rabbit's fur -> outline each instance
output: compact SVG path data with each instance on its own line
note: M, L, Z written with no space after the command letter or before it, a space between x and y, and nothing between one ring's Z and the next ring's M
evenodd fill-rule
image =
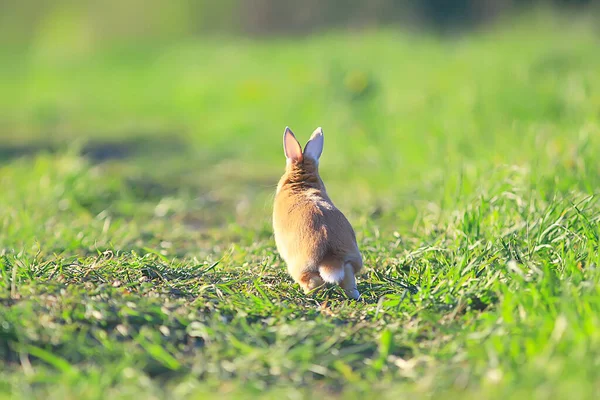
M344 215L333 204L319 175L318 166L324 143L322 129L318 128L314 131L303 152L301 146L290 129L286 128L284 135L284 152L286 156L286 170L279 182L274 202L273 223L276 244L279 253L287 265L288 271L293 278L307 293L328 283L339 284L350 298L358 299L360 295L357 289L355 277L363 267L362 258L357 245L355 233L351 225Z

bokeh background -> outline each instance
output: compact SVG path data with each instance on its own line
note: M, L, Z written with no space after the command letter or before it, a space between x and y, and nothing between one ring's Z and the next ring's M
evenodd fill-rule
M587 148L596 135L599 109L597 1L436 0L308 1L275 0L97 1L1 0L0 5L0 158L3 163L15 159L33 160L37 154L73 151L117 180L119 190L154 205L169 196L188 196L187 210L195 203L200 220L267 221L272 191L283 166L280 135L288 124L303 141L316 126L323 126L327 138L322 172L339 205L359 213L404 207L421 198L433 200L452 195L457 179L471 170L473 183L498 165L567 165L572 152ZM118 207L117 199L100 198L94 211Z
M216 33L249 36L304 35L333 28L354 29L383 26L433 29L437 31L462 30L491 23L506 15L523 13L533 8L552 6L562 12L591 8L598 2L591 0L442 0L376 0L367 2L356 0L309 0L302 2L287 0L228 0L220 2L205 0L170 1L158 0L150 3L132 0L123 2L108 0L103 2L58 0L52 1L28 0L3 0L0 4L2 16L3 41L10 43L28 43L32 40L52 41L71 35L77 35L81 43L86 42L91 45L101 42L129 39L178 39L191 36L203 36Z

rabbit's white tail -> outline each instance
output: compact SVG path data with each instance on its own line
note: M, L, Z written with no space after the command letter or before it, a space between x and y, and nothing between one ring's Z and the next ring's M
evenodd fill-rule
M339 267L333 268L325 267L321 266L319 269L319 273L324 281L328 283L338 284L344 280L345 273L344 269Z
M344 290L349 298L354 299L360 299L360 294L357 288L353 265L349 262L343 262L342 260L331 258L326 258L321 263L319 267L319 273L324 282L328 283L339 284Z
M320 264L318 269L320 274L322 278L325 282L334 284L338 284L343 281L345 274L344 265L343 261L333 257L325 257Z

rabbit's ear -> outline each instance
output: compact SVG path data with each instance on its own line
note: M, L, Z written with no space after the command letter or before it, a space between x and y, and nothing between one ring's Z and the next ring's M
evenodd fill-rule
M306 157L311 158L316 161L318 161L322 153L324 144L324 139L322 127L318 127L312 134L310 139L307 143L305 147L304 154Z
M292 161L297 162L302 161L303 155L301 146L288 126L286 127L283 138L284 150L285 155L288 163Z

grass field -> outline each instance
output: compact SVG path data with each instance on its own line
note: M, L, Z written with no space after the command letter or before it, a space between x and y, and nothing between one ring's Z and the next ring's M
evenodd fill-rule
M380 398L541 399L591 399L600 389L599 185L600 181L600 59L598 31L590 21L544 16L506 22L491 30L459 38L441 39L394 32L332 33L304 39L283 39L258 42L223 39L97 46L84 41L62 46L41 39L25 49L0 50L0 327L0 398L39 399L285 398L363 397L377 394ZM270 215L275 186L284 166L281 137L288 124L304 143L315 127L323 126L326 142L320 170L332 198L354 224L367 269L360 279L361 302L348 301L337 287L307 298L287 275L273 243Z

